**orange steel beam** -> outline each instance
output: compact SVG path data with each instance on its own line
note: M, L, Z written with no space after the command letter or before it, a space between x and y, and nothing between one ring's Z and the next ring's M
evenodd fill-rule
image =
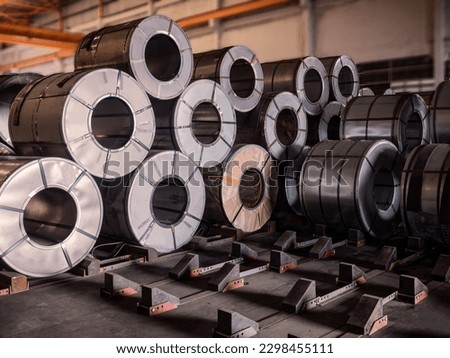
M227 7L216 10L214 10L184 18L176 21L181 27L186 28L198 26L206 24L211 20L224 19L257 11L284 4L295 3L291 0L256 0L252 1Z
M84 36L83 34L73 33L56 30L47 28L43 28L20 25L14 24L4 23L0 23L0 34L9 35L27 38L37 38L37 39L54 41L71 43L76 45Z
M7 27L11 30L17 30L16 35L30 38L39 35L41 40L63 41L67 44L58 48L64 49L48 55L40 56L4 65L0 65L0 72L6 72L15 69L21 69L53 61L59 58L69 57L73 55L77 45L85 35L40 28L32 28L25 26L6 24L0 24L0 43L1 41L1 34L5 32L11 36L11 31L6 32ZM299 3L293 0L254 0L248 2L219 9L176 20L178 24L185 29L206 24L212 19L224 19L274 7L276 6Z
M52 40L43 39L37 38L29 38L21 36L11 35L0 33L0 42L4 43L29 45L41 47L48 47L62 49L70 49L73 53L77 47L77 43Z

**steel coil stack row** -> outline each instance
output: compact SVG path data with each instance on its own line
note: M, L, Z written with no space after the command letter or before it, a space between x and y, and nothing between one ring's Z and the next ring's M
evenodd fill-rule
M427 105L418 94L361 96L356 65L347 55L324 58L308 57L260 64L252 50L244 46L235 46L193 55L189 39L176 22L164 16L156 15L142 19L104 28L87 35L75 51L75 72L45 76L30 73L0 76L0 260L5 266L32 277L52 276L70 270L88 255L100 236L145 246L167 254L190 242L202 222L230 225L246 233L258 231L274 214L275 208L308 218L311 223L346 229L357 229L374 238L382 239L396 233L402 216L406 229L449 245L445 204L433 206L429 202L439 202L447 190L448 157L445 143L450 141L450 85L446 82L440 85ZM419 192L423 193L420 200L412 197Z

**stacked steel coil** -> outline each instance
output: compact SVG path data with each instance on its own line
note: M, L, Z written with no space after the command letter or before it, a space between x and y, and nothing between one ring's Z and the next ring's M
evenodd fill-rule
M0 141L3 141L6 145L10 146L12 145L10 137L8 121L9 117L11 103L20 90L28 84L42 77L41 75L34 73L24 73L20 74L0 75Z
M193 55L188 37L176 23L167 17L157 15L104 28L87 35L78 46L75 58L76 72L43 76L33 74L0 76L0 259L5 266L31 276L51 276L70 270L89 253L100 235L145 246L164 254L179 249L190 241L204 219L211 224L230 225L246 233L257 232L271 217L275 209L305 216L313 224L321 224L334 229L358 230L379 240L397 233L401 211L407 232L450 245L446 230L448 211L445 205L448 145L428 145L430 130L433 142L449 142L449 82L443 82L432 95L427 95L427 104L416 94L367 95L359 86L359 77L354 63L347 55L324 58L308 57L260 64L254 52L245 46L235 46ZM407 162L400 186L401 169L405 158Z
M100 191L92 176L78 164L62 158L49 158L35 159L27 157L8 157L0 156L0 209L1 215L0 246L1 261L8 267L29 276L38 277L52 276L66 271L74 267L90 252L96 241L101 228L103 213Z
M420 146L413 150L408 159L403 170L401 186L402 196L401 207L401 211L407 232L411 235L436 242L442 245L450 246L450 204L448 200L450 189L450 145L446 144L434 144Z
M385 140L373 141L359 141L345 140L343 141L323 141L312 148L307 157L300 176L300 185L299 189L304 213L312 222L325 225L330 228L359 230L375 238L382 239L390 236L396 233L400 218L399 214L400 198L400 181L402 166L402 162L397 149L393 144Z
M420 95L413 94L399 94L397 95L373 96L367 96L355 97L346 105L345 114L340 127L341 135L341 139L387 139L394 143L405 158L413 148L419 145L429 143L430 139L428 113L426 104Z

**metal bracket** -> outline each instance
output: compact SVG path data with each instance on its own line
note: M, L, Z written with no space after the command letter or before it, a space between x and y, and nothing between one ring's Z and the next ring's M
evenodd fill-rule
M199 258L197 254L192 254L188 253L181 259L169 273L169 277L176 280L180 280L188 277L192 278L204 275L218 270L223 267L226 263L235 264L239 264L245 261L241 257L212 265L203 267L199 267Z
M397 248L392 246L383 246L374 262L375 266L383 269L386 271L390 271L392 268L395 261L397 261Z
M238 241L242 239L244 235L243 231L232 227L222 226L216 227L218 226L214 226L209 229L208 234L212 235L210 236L220 235L224 237L232 237L234 241Z
M358 247L364 246L366 242L365 236L363 232L359 230L353 229L349 229L348 232L348 237L347 242L350 246L351 245Z
M140 313L151 316L157 315L177 308L180 304L180 300L179 298L164 291L158 288L149 286L142 286L142 297L141 301L137 304L137 311Z
M412 252L420 252L424 251L425 242L426 241L419 237L409 236L407 240L407 251Z
M227 283L221 292L227 292L244 286L245 285L245 281L244 278L240 278Z
M236 237L232 236L229 236L225 237L221 235L215 235L213 236L206 237L202 236L194 236L190 243L192 250L200 251L209 249L211 248L220 246L225 245L234 241Z
M245 285L244 277L268 270L269 265L266 263L260 266L240 272L240 267L238 263L229 263L224 264L216 275L208 283L208 289L220 292L224 292L232 290L241 287Z
M233 242L232 245L231 251L231 255L229 255L233 258L237 258L241 257L247 260L253 260L257 259L258 255L256 251L251 248L247 245L240 242Z
M398 300L402 301L416 305L428 297L428 287L424 284L416 277L405 275L401 275L400 277L398 295Z
M269 220L266 224L261 227L262 228L258 230L254 233L272 233L276 232L276 221L274 220Z
M270 253L270 269L276 271L280 273L283 273L287 271L295 269L297 266L297 259L294 258L283 251L273 250Z
M27 277L16 272L10 271L0 271L0 296L2 295L13 294L29 290L29 283Z
M286 311L299 313L305 310L310 310L318 306L323 306L348 293L358 289L360 285L366 282L365 277L360 275L360 269L353 265L348 264L344 264L343 269L340 268L340 275L342 270L345 274L344 276L349 276L349 273L344 271L349 271L354 274L355 280L348 284L324 295L315 297L316 289L315 281L300 279L291 290L286 298L283 302L283 309L288 310Z
M294 285L286 297L282 302L283 310L292 313L300 313L305 309L304 304L309 301L313 300L317 296L316 289L316 281L300 278Z
M180 280L186 277L193 277L192 272L195 272L195 270L199 269L200 265L199 261L199 257L197 254L187 253L175 266L169 273L169 277L176 280Z
M248 318L239 313L230 310L222 309L218 309L218 322L217 327L213 331L213 337L228 338L247 338L256 335L259 330L259 324L255 321Z
M447 255L441 254L438 259L432 271L432 277L437 280L445 282L449 282L450 280L450 255Z
M213 278L209 280L208 285L208 289L213 291L222 292L226 288L231 288L228 286L230 282L238 281L240 278L240 268L239 264L226 263L222 267Z
M87 257L70 271L73 273L83 277L91 276L132 265L141 263L148 262L158 257L158 253L153 249L134 245L124 244L120 251L122 255L106 259L97 259L93 257Z
M315 224L314 229L314 236L315 236L319 237L326 236L326 232L327 226L325 225L319 224Z
M105 273L104 278L104 287L100 289L100 294L102 298L112 299L117 296L129 296L141 293L141 285L118 274L112 273Z
M295 231L286 230L275 243L273 246L274 251L275 250L282 251L286 251L290 249L295 248L296 241L297 239L297 235Z
M337 247L345 245L348 242L345 240L333 244L331 237L323 236L318 238L316 242L309 252L309 257L314 258L320 259L324 259L335 256L336 252L335 250Z
M339 270L338 283L341 284L348 284L353 282L357 282L361 284L366 282L365 275L364 271L363 271L357 266L353 264L345 263L341 262L339 265Z
M319 296L311 300L304 303L304 310L310 310L318 306L323 306L346 294L355 290L359 288L360 282L356 281L342 287L322 296Z
M387 325L388 321L388 317L383 312L383 299L380 297L364 294L360 299L354 310L351 314L347 322L347 328L351 333L366 335L371 335Z

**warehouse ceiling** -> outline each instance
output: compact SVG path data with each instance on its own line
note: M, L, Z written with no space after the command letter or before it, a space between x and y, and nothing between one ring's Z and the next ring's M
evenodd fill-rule
M31 18L38 14L52 12L59 13L61 8L61 0L35 0L31 1L21 0L0 0L0 22L3 23L24 24L28 24Z
M0 72L7 72L48 62L61 58L72 56L77 46L85 34L73 33L64 31L63 16L61 6L68 2L57 0L20 1L10 0L0 0L0 44L14 44L54 48L56 51L49 54L1 65ZM252 0L238 4L221 8L180 19L176 19L178 24L184 29L207 25L210 20L221 20L265 10L278 6L299 3L294 0ZM45 12L57 12L59 20L59 30L47 28L34 27L29 25L32 17ZM98 4L101 8L106 1L99 0Z

